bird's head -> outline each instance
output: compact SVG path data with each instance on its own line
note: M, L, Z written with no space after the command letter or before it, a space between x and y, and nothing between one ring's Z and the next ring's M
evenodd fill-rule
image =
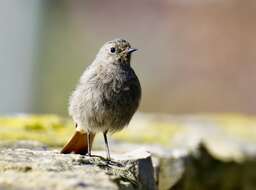
M123 39L114 39L114 40L107 42L104 44L97 55L97 59L101 61L102 61L115 64L130 64L130 61L131 53L137 50L138 49L132 48L131 49L130 43Z

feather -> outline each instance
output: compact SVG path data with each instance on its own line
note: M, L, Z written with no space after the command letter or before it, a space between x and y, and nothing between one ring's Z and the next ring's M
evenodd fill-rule
M84 155L88 153L87 133L83 133L79 131L76 130L74 134L64 146L62 150L61 149L61 153L65 154L72 153L78 154L82 154ZM94 141L95 134L91 133L90 134L90 147L92 147L93 139Z

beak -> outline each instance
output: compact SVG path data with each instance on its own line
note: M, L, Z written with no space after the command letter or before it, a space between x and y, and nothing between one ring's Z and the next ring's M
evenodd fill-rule
M139 49L134 48L130 48L127 50L127 54L128 52L129 54L138 50Z

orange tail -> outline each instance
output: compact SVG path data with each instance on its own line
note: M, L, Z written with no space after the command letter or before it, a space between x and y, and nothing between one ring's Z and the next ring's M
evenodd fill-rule
M61 149L61 153L65 154L72 153L72 152L76 154L84 154L88 153L87 133L83 133L79 131L76 131L75 133L64 146L62 150ZM90 147L92 147L93 139L94 141L95 134L91 133L90 136Z

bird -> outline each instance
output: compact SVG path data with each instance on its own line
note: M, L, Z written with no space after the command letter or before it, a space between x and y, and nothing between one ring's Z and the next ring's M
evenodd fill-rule
M132 47L128 41L122 38L118 38L107 42L101 47L94 60L84 71L78 83L69 100L69 113L73 120L76 127L74 135L70 138L61 151L63 154L73 153L91 156L91 151L94 138L97 133L103 133L107 160L111 160L107 135L121 130L128 125L135 112L136 112L139 106L141 98L141 84L134 70L131 65L131 54L138 50Z

